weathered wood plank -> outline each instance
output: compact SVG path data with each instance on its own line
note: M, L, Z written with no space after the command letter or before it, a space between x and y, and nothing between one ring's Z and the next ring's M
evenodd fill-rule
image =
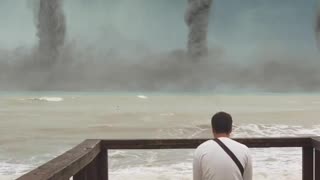
M81 169L82 169L88 165L100 152L101 147L100 140L87 140L74 148L68 151L62 155L37 168L29 173L25 174L16 180L64 180L68 179L77 173Z
M313 167L314 155L313 150L315 150L311 147L303 147L302 150L303 150L302 155L303 156L302 159L303 163L302 168L302 179L305 180L313 180L313 171L314 165Z
M102 140L103 146L108 149L186 149L195 148L208 139L165 139L167 140L161 139L156 140ZM252 148L258 148L279 147L312 147L312 143L310 138L257 138L249 139L239 138L235 140L244 144Z

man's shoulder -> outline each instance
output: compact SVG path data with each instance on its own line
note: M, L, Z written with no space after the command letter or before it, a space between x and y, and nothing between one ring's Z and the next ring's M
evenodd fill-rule
M236 143L240 145L241 146L248 148L246 145L239 142L235 140L231 139L229 139Z
M226 146L234 150L241 151L245 153L249 153L250 152L248 147L245 145L232 139L228 138L224 138L220 140L222 140L222 143L223 141L226 145Z
M234 140L229 138L225 138L221 139L222 141L223 142L227 145L229 145L227 144L234 146L232 147L236 147L244 151L245 151L249 152L249 148L245 145ZM214 140L210 139L211 140L208 140L200 144L196 149L196 151L200 151L205 149L210 148L214 145Z
M249 150L249 148L245 145L239 142L232 139L228 139L238 146L245 150Z
M196 151L201 151L199 150L205 149L210 146L212 145L213 140L208 140L204 142L199 145L196 149Z

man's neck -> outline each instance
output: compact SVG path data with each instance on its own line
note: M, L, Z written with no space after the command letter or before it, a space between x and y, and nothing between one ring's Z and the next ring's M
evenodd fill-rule
M216 138L220 138L223 137L230 138L230 134L222 133L217 133L219 134L214 134L215 139Z

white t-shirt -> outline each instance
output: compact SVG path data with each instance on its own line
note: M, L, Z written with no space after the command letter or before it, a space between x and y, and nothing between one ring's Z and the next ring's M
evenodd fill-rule
M221 137L223 138L219 138L235 155L238 159L244 168L243 178L238 167L228 154L213 140L209 140L203 143L195 150L193 164L193 180L252 180L252 164L250 152L248 147L229 138Z

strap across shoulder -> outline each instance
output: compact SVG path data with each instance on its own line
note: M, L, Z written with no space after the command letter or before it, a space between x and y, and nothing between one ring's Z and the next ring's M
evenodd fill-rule
M213 140L226 152L238 167L240 171L242 176L243 176L244 172L244 169L242 165L238 159L234 154L222 141L217 138Z

